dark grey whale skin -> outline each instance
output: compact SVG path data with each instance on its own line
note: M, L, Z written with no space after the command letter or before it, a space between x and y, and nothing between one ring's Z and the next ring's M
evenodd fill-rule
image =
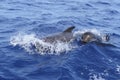
M75 27L73 26L72 26L68 28L64 31L60 33L50 36L46 37L42 39L44 42L52 43L56 43L57 41L64 42L69 42L74 39L73 34L72 32Z

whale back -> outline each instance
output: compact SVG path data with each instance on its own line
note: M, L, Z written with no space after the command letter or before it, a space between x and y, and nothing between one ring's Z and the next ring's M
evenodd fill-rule
M72 26L63 31L63 33L70 32L72 32L75 27L76 26Z
M58 41L64 42L68 42L72 40L73 38L73 33L72 32L75 27L73 26L72 26L68 28L61 33L56 34L51 36L45 37L43 40L46 42L50 43L54 43Z

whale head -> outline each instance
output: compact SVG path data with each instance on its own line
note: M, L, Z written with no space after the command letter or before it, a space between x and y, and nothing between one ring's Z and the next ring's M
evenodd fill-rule
M84 43L89 43L87 42L95 41L96 40L95 36L96 35L90 32L86 32L84 33L83 33L81 37L81 41Z
M81 41L84 43L93 42L104 42L102 41L108 42L110 40L110 36L107 34L106 34L102 37L103 36L99 36L91 32L86 32L84 33L83 33L81 37Z

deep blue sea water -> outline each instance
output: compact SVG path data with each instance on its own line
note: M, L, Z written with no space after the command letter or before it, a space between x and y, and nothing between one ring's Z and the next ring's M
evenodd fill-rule
M120 0L0 0L0 80L120 80ZM56 49L56 53L42 53L34 52L32 47L30 45L33 41L42 37L59 32L63 31L67 28L73 25L77 27L73 32L79 31L90 30L97 33L109 33L111 37L109 43L115 46L101 46L94 44L87 44L83 46L79 45L74 49L65 44L58 45ZM63 50L63 52L60 51Z

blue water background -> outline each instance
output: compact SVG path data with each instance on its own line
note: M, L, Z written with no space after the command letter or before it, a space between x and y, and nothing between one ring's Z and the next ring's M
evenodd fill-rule
M120 26L120 1L118 0L0 0L0 80L120 80ZM76 26L76 30L87 29L98 29L96 30L101 31L104 33L109 33L111 34L111 38L110 43L116 46L117 47L109 46L98 46L95 44L87 44L82 47L81 46L66 53L62 53L61 55L49 55L31 54L24 49L19 46L14 46L10 44L10 41L11 37L17 35L18 33L35 34L38 36L41 36L50 34L63 31L65 29L72 25Z

